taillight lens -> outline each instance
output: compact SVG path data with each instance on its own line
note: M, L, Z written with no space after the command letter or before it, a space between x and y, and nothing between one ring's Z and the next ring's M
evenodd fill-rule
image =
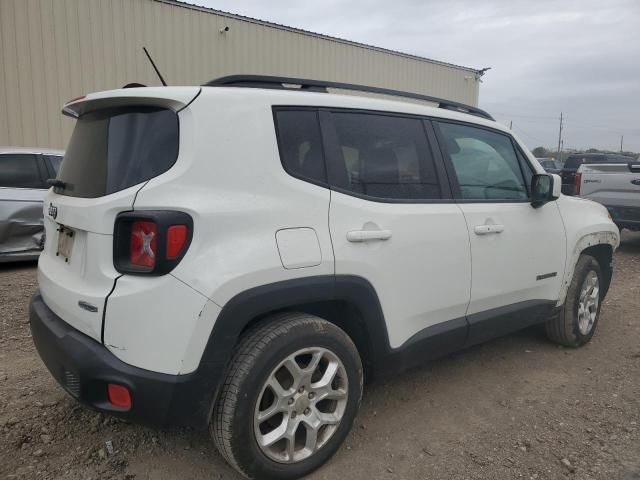
M122 213L117 216L114 229L114 247L113 256L115 269L121 273L147 275L163 275L170 272L182 259L188 250L193 234L193 221L190 215L183 212L167 211L132 211Z
M578 195L580 194L581 184L581 173L577 172L575 175L575 180L574 178L575 186L575 194Z
M187 225L171 225L167 230L167 235L166 254L167 258L172 259L177 257L181 251L187 239Z
M151 268L155 266L157 251L157 230L155 222L147 220L137 220L132 223L130 241L130 261L132 265Z

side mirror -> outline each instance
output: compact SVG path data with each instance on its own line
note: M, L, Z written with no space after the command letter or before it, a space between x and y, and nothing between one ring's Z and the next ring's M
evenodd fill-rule
M561 186L561 180L559 176L554 174L536 174L532 176L531 189L531 204L534 208L538 208L549 202L559 198Z

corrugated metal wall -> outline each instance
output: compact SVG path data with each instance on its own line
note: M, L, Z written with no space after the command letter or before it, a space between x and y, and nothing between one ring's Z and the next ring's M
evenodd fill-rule
M168 83L173 85L198 84L226 74L249 73L295 76L373 85L418 92L476 105L478 98L478 84L473 70L429 61L272 25L159 0L0 0L0 145L50 147L64 148L74 123L60 114L61 105L67 100L88 92L118 88L129 82L157 85L158 80L142 51L142 46L147 46ZM227 33L219 33L224 26L230 27Z

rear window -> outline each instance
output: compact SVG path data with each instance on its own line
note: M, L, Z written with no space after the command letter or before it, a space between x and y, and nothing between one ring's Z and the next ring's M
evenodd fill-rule
M77 122L59 170L57 178L66 184L64 188L57 187L56 192L65 195L77 197L92 198L104 196L146 181L163 173L173 166L177 158L179 141L179 124L177 114L167 108L133 107L100 110L81 116Z

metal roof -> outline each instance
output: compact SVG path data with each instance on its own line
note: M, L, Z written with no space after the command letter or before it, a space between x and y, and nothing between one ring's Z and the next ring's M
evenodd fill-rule
M440 65L461 70L472 72L478 74L482 70L432 59L385 48L335 37L306 30L275 23L211 8L197 5L178 0L153 0L157 2L182 7L230 18L236 20L248 22L287 31L301 34L357 47L367 49L424 62Z

